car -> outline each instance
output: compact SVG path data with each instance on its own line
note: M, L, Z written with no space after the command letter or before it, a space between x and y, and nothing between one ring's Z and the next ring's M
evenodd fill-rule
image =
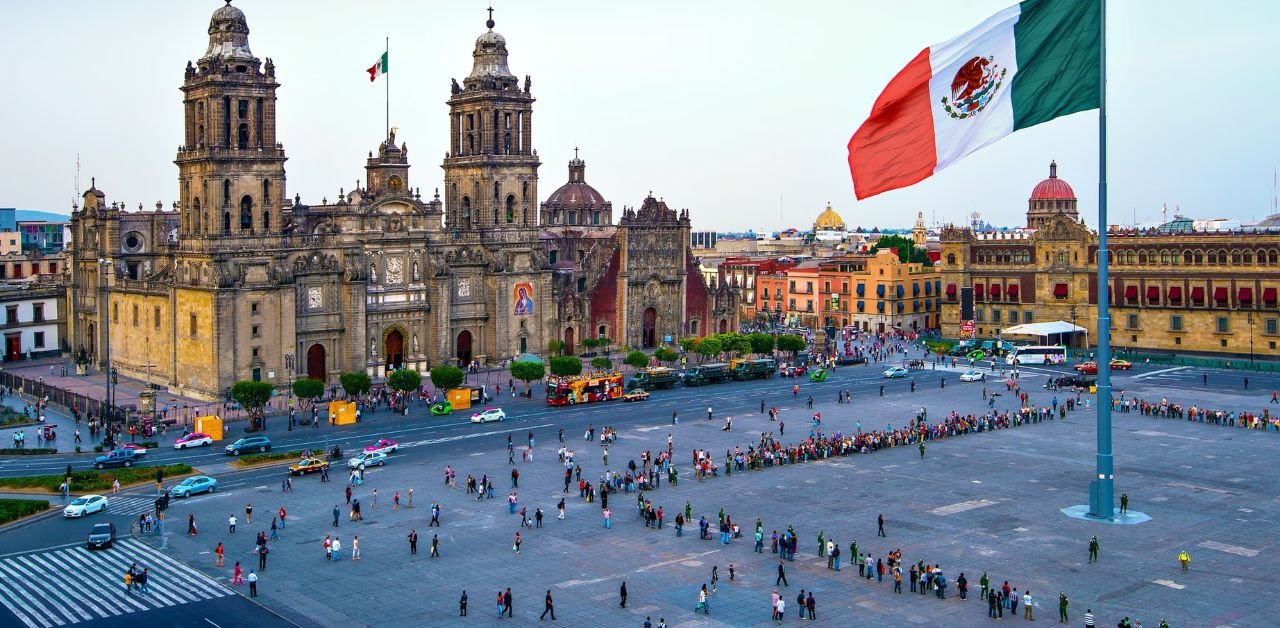
M1052 380L1055 385L1061 388L1081 388L1088 389L1096 384L1096 379L1082 375L1070 375L1060 377L1055 380Z
M146 455L148 451L147 447L133 443L121 445L120 449L124 449L133 450L135 457L140 457Z
M329 468L329 462L318 458L311 457L309 458L304 458L289 467L290 474L301 476L310 473L317 472Z
M1112 359L1110 362L1110 368L1113 370L1128 370L1132 368L1132 363L1128 361L1119 359Z
M237 456L244 452L252 452L263 453L271 450L272 446L271 441L265 436L249 436L237 440L224 448L226 455L233 456Z
M470 419L470 423L484 423L492 421L501 421L505 420L506 416L504 411L498 408L487 408L482 411L473 414Z
M960 377L960 381L964 382L985 381L985 373L972 369L964 372Z
M904 378L908 376L909 370L903 367L893 367L883 371L883 378Z
M70 504L63 509L63 516L66 518L79 518L93 513L106 511L108 504L108 499L103 496L95 494L91 494L82 496L76 499Z
M111 547L115 539L116 531L114 524L109 522L94 524L87 537L87 549L91 550L98 549L105 549Z
M121 449L113 450L103 455L95 457L94 467L100 470L109 467L114 467L118 466L129 467L136 462L136 455L132 449Z
M1095 374L1099 371L1096 362L1090 361L1089 362L1085 362L1075 366L1074 369L1080 373Z
M212 493L217 491L217 483L216 479L208 476L192 476L185 479L181 482L170 489L169 493L176 498L184 498L189 497L193 494L201 493L205 492Z
M207 446L211 446L213 442L212 436L199 432L192 432L175 440L173 447L180 450L192 447Z
M982 349L975 349L967 353L965 357L969 360L977 361L986 358L986 352Z
M380 439L371 446L364 448L364 452L374 452L386 454L395 453L398 451L398 442L390 439Z
M385 465L388 457L385 453L376 451L369 451L367 450L348 460L348 467L354 469L363 469L369 466L380 466Z
M643 401L649 399L650 393L643 389L637 389L622 396L622 400L626 402Z

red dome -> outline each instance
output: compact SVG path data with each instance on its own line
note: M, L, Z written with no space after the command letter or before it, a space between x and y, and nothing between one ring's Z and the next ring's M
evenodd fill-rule
M571 182L563 185L552 193L546 200L546 206L558 209L581 209L602 208L605 202L603 196L591 186L583 182Z
M1072 188L1067 182L1057 177L1056 168L1056 162L1051 162L1049 178L1042 181L1035 186L1031 194L1030 200L1075 200L1076 197Z

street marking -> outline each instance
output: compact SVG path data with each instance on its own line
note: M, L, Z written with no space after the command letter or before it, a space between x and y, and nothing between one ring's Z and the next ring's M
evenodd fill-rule
M1160 579L1158 580L1154 580L1153 583L1168 587L1177 590L1186 589L1185 585L1178 584L1174 582L1169 580Z
M998 502L984 499L980 499L957 503L932 509L928 511L932 514L946 516L997 504Z
M1191 489L1194 491L1207 491L1222 494L1232 494L1231 492L1223 489L1202 486L1179 482L1175 482L1167 485L1172 488L1186 488Z
M1216 541L1206 541L1198 544L1198 547L1220 551L1227 553L1245 557L1256 557L1261 551L1254 549L1221 543Z
M1166 373L1176 372L1189 369L1190 367L1182 366L1184 367L1176 367L1152 371L1133 376L1132 379L1136 380L1150 377Z

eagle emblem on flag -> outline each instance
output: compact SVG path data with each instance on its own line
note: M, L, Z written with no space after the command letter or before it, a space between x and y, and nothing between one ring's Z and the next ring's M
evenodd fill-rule
M963 119L975 116L987 106L999 91L1007 72L1007 68L1002 68L994 62L994 56L983 57L975 56L963 64L957 72L951 83L951 97L941 97L942 108L954 119Z

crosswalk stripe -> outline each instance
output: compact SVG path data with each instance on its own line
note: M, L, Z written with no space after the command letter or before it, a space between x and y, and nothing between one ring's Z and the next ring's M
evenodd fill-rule
M118 596L123 586L123 577L127 568L124 564L106 565L108 558L100 553L93 553L76 547L76 551L84 552L84 559L92 563L96 561L99 566L98 572L104 574L101 582L114 583L118 582L121 589L113 588L106 593L112 596ZM145 594L126 592L122 599L128 600L132 603L137 604L144 610L152 608L152 603L143 601L152 597L157 588L152 586L150 579L155 578L156 574L149 572L149 593ZM162 596L157 596L158 606L163 607L173 604ZM139 569L152 566L147 564L139 564ZM185 603L185 600L180 600L175 603ZM135 562L131 557L128 562Z
M206 595L208 599L229 595L234 592L218 581L217 581L181 562L162 554L154 548L144 543L137 541L129 541L131 551L150 555L152 559L163 563L177 573L183 575L188 583L194 585L191 590Z
M83 591L103 590L101 578L95 579L86 567L63 561L64 551L47 554L48 561L54 565L45 573L56 573L73 580L76 587ZM100 603L106 608L98 609L112 616L125 612L136 610L116 601L115 596L103 595L99 597ZM39 556L33 555L28 557L39 561Z
M163 607L186 603L192 600L178 599L167 594L167 579L162 577L162 572L156 563L144 560L136 560L136 556L129 558L130 563L137 562L140 568L145 567L149 568L148 577L148 593L131 595L126 598L141 602L142 600L153 600L156 607ZM119 579L123 587L123 575L127 568L122 565L118 565L115 570L119 574ZM97 554L89 554L87 559L102 561L106 558ZM153 605L150 601L143 605L149 609ZM123 545L127 545L127 543L117 541Z
M33 586L47 586L60 593L56 599L48 601L56 607L73 623L91 619L90 615L77 605L64 606L61 602L68 599L76 599L77 593L68 590L57 571L44 571L26 556L16 557L10 561L10 565L15 570L23 574ZM74 618L78 614L80 619Z
M127 597L117 597L123 587L123 568L119 570L119 576L114 575L113 570L105 570L91 562L97 556L86 549L72 548L48 554L50 561L56 563L55 569L50 569L50 573L77 573L83 584L82 594L76 597L100 603L104 600L116 600L122 612L128 613L147 609L147 607ZM84 561L76 561L77 552L84 552ZM66 558L65 566L57 559Z
M107 511L119 514L151 512L154 507L154 498L142 497L122 497L114 499L109 499Z
M36 621L23 610L19 609L16 603L16 596L11 596L6 590L1 581L0 583L0 602L16 616L20 620L29 626L37 626Z
M25 610L31 614L26 620L28 626L34 626L38 624L47 628L54 626L53 620L44 613L33 608L27 603L28 599L33 601L36 591L26 591L27 587L23 579L15 576L13 572L8 568L7 561L0 561L0 576L7 577L12 599ZM0 585L5 584L4 580L0 580ZM58 621L56 625L62 625L62 621ZM16 607L10 604L10 610ZM4 590L4 586L0 586L0 590Z

